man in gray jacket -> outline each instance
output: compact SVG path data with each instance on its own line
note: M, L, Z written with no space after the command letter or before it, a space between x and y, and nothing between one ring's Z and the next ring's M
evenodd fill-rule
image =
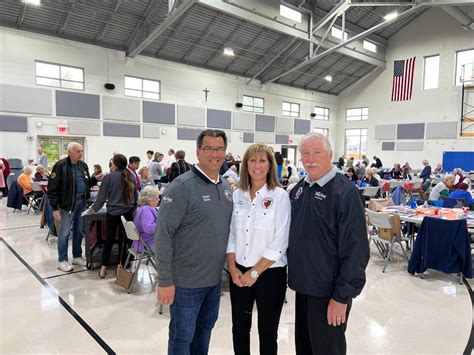
M197 140L197 148L196 152L199 163L190 170L176 178L165 191L161 201L159 220L155 239L158 279L157 298L160 303L170 305L170 315L168 355L197 354L207 354L212 330L217 319L220 304L222 271L225 259L232 211L232 192L226 181L220 177L219 171L224 161L227 139L223 131L209 129L201 132Z

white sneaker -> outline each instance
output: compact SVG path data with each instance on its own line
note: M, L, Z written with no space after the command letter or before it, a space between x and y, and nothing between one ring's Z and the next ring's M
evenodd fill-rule
M81 267L86 267L86 262L85 258L81 257L77 257L79 258L73 258L72 263L74 265L83 266Z
M64 272L69 272L73 271L73 269L71 265L69 265L67 261L62 261L58 263L58 269Z

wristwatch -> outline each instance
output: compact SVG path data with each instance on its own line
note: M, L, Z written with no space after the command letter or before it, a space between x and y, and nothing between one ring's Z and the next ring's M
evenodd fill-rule
M259 276L259 275L258 271L253 268L252 267L250 275L253 279L257 279Z

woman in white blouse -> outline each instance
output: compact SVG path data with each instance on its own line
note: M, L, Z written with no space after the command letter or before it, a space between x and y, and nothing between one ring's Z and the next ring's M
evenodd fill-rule
M280 316L285 297L287 276L286 268L287 262L286 253L287 249L291 214L291 207L288 195L278 184L275 158L268 146L253 143L246 151L241 166L239 188L233 195L233 210L227 254L227 262L232 281L230 285L233 330L233 344L235 354L250 354L250 332L252 321L252 309L255 302L258 310L258 327L260 346L260 354L277 354L277 338Z

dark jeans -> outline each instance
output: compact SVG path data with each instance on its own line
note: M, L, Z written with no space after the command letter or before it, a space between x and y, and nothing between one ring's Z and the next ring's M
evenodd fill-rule
M287 277L286 267L280 267L276 268L270 268L261 274L252 287L239 287L230 280L230 291L232 310L232 326L234 353L238 355L250 355L250 333L252 322L252 311L255 301L258 313L258 323L259 345L261 355L273 355L277 354L278 347L277 342L279 321L285 298ZM239 265L236 266L244 273L250 269Z
M221 284L212 287L196 288L186 288L176 287L174 301L170 308L170 316L168 350L168 355L204 355L208 353L209 344L211 336L211 332L218 317L221 293Z
M330 298L308 296L297 292L296 291L295 332L296 355L339 355L346 354L346 344L345 333L352 301L347 305L346 316L346 322L336 327L328 325L327 316L327 310Z
M121 219L121 215L114 216L107 213L106 216L106 239L103 250L102 257L101 266L108 266L109 264L110 256L114 241L117 234L117 229L118 227L119 245L119 263L124 266L126 259L129 245L130 245L126 236L124 228ZM131 210L123 215L127 221L133 221L133 211Z

